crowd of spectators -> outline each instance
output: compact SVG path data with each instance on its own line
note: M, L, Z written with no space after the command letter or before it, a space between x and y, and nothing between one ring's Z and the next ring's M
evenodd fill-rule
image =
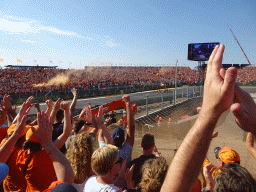
M7 126L0 129L0 181L5 192L14 191L71 191L90 192L105 191L111 192L124 191L145 192L172 191L209 191L250 192L256 191L256 182L248 170L240 165L240 155L230 146L216 147L214 151L217 160L218 168L208 161L206 156L211 140L218 135L214 130L218 120L222 113L230 108L236 118L236 122L244 131L249 132L246 141L246 148L256 159L256 149L254 145L254 137L256 133L256 105L251 96L245 92L236 84L237 70L232 67L225 71L221 66L224 49L224 45L217 45L209 60L206 76L202 108L195 123L184 139L169 166L156 146L154 135L147 133L143 136L140 144L143 150L142 155L132 161L132 155L136 126L129 95L124 95L122 98L126 106L126 116L111 133L108 127L111 123L111 117L103 118L104 109L101 105L96 116L92 116L92 108L90 104L84 107L77 119L73 119L73 113L76 105L77 95L76 89L71 89L74 96L72 103L70 104L59 99L54 103L49 99L46 103L48 108L45 112L40 110L40 105L32 103L32 96L25 101L17 114L11 103L11 97L5 94L2 101L0 119L0 124ZM27 120L27 114L33 106L37 108L37 119L32 122ZM203 168L203 186L198 178L199 173Z
M103 67L85 67L84 70L54 69L37 69L33 68L27 69L0 69L0 94L3 98L3 94L26 94L45 93L49 91L71 90L71 88L82 89L108 88L115 86L142 85L158 83L163 83L174 82L176 70L174 67ZM199 76L198 70L193 70L188 67L177 67L177 81L186 84L192 84L198 82ZM237 82L247 84L256 81L256 67L246 67L248 68L238 69L238 75ZM46 83L58 74L65 74L69 80L65 85L54 85L46 87L35 87L34 85L42 83Z

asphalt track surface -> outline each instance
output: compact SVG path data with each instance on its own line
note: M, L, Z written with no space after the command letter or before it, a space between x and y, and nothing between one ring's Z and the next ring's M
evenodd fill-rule
M97 106L104 105L104 104L112 102L112 101L122 99L122 95L117 95L119 96L100 97L92 98L81 99L77 100L76 108L82 108L87 105L88 101L92 106ZM171 88L166 91L162 91L164 92L160 93L157 91L149 91L133 93L130 93L131 101L134 101L142 99L146 99L147 95L149 97L147 98L161 97L161 93L163 96L169 96L174 94L174 88ZM189 89L188 92L189 94L194 92L195 93L200 94L199 92L200 88L199 86L195 86L193 87L181 87L177 88L177 94L182 94L182 88L183 90L184 98L186 98L188 96L187 91L187 89ZM256 88L250 87L243 87L242 89L249 93L256 93ZM45 103L41 103L43 104L40 104L40 109L45 111L47 107ZM29 113L30 115L32 114L36 114L36 111L34 107L33 107ZM18 107L18 111L19 109L21 107ZM68 102L71 103L71 101Z

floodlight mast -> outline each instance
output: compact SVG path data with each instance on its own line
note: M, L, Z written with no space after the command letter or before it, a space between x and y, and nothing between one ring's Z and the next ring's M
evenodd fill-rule
M237 39L232 30L229 26L228 24L227 24L234 38L237 42L245 56L249 64L251 65L251 64L243 49Z

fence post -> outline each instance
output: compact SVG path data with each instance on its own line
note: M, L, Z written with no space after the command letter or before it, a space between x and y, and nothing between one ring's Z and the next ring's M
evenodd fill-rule
M183 101L183 87L182 89L182 103Z
M174 94L174 88L173 90L173 105L175 105L175 101Z
M189 93L189 87L187 87L187 99L189 99L189 95L188 97Z
M146 116L148 116L148 93L146 96Z

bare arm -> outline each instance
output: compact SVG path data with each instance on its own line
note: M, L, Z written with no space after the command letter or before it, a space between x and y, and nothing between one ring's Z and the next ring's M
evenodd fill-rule
M60 104L62 101L63 100L59 98L55 103L53 106L53 108L50 115L50 123L51 125L55 123L54 122L57 112L60 108Z
M102 129L99 130L98 139L98 144L100 144L103 140L104 142L103 132L102 134Z
M69 104L65 102L62 102L61 105L61 107L64 111L64 116L63 133L54 141L54 145L59 149L64 145L67 139L71 132L72 127L71 124L70 117Z
M8 139L0 148L0 161L1 163L5 163L9 156L17 141L20 137L24 131L26 124L26 118L28 113L31 108L30 104L31 104L29 98L22 106L19 113L20 113L19 117L17 120L16 128L12 135L8 138Z
M72 88L71 91L74 97L73 98L72 102L70 106L70 113L71 121L72 119L76 105L77 101L77 90L74 88Z
M254 135L250 132L249 131L246 139L246 147L247 149L251 154L255 159L256 157L256 148L254 146Z
M51 124L50 124L48 115L42 111L42 112L37 114L38 122L39 127L38 130L34 129L32 129L36 137L39 138L40 143L43 148L48 152L50 160L51 159L52 160L55 171L56 172L57 180L65 182L72 184L74 180L74 174L71 166L66 158L56 147L53 143L52 140L52 129Z
M127 143L129 143L133 148L134 143L135 129L135 122L133 113L131 108L130 97L129 95L124 95L123 98L122 98L126 105L127 115L127 123L128 127L127 134Z
M45 112L49 117L51 113L51 111L52 109L54 104L52 100L50 99L46 101L47 107L46 111Z
M100 106L98 114L97 119L98 122L100 127L101 127L103 136L105 139L106 144L113 144L113 141L111 136L106 127L106 126L103 121L103 106ZM106 124L109 124L111 120L112 119L105 119L107 120Z
M230 108L231 104L233 103L234 93L234 89L237 72L235 68L229 68L226 73L224 79L220 76L221 71L223 72L222 66L221 66L224 49L224 45L216 46L208 62L203 101L202 110L200 111L198 119L184 139L175 156L169 169L163 185L160 192L171 191L190 191L198 175L209 147L213 132L218 119L223 112Z

